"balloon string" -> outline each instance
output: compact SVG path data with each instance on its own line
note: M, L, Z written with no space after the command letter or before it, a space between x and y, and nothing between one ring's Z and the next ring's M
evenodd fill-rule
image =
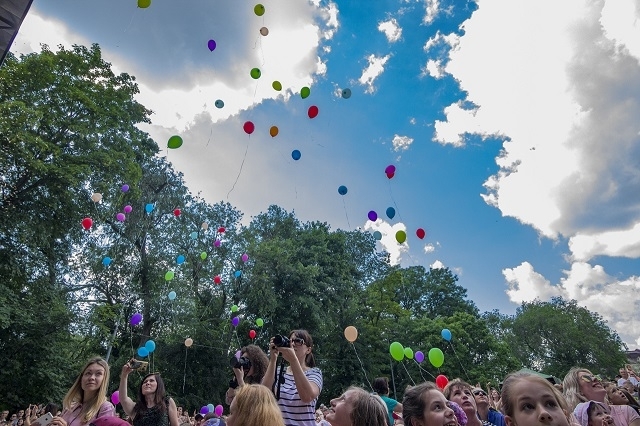
M343 205L347 222L348 224L349 229L351 229L351 228L347 211L346 206L346 204L344 200L344 197L342 197Z
M208 140L206 146L208 146L211 140L211 138L213 130L213 126L212 124L210 135Z
M422 373L422 369L421 369L419 364L415 359L414 357L414 362L415 362L419 369L419 372L423 381L427 381Z
M468 374L465 369L463 365L460 361L450 340L448 341L450 346L453 351L454 355L464 372L466 377L467 381L469 381Z
M187 358L188 354L188 347L185 346L185 358L183 374L183 383L182 390L183 396L185 393L186 375Z
M424 369L416 362L417 363L420 370L427 373L427 374L435 380L435 376L429 372L430 371Z
M231 189L228 193L227 196L227 201L229 198L229 196L234 189L237 183L242 172L243 168L247 155L249 146L249 142L247 142L247 144L243 159L241 164L240 169L233 185ZM250 135L249 138L250 140Z
M367 374L364 368L364 366L358 354L354 344L353 342L350 342L352 346L357 358L359 362L365 378L370 388L373 390L373 388L367 376Z
M414 381L403 362L400 362L411 381L414 386L415 386L415 382Z

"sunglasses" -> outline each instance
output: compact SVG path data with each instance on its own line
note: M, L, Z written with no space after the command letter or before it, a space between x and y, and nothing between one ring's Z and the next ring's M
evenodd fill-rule
M480 395L484 396L488 396L487 393L481 390L477 390L473 392L473 395L476 396Z
M597 375L593 375L585 374L580 377L583 381L590 383L596 381L601 381L601 378Z
M292 343L293 341L294 345L299 347L305 344L305 340L302 338L292 338L291 341Z

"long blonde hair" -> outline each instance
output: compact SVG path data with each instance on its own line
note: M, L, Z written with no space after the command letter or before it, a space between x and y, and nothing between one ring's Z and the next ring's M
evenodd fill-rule
M580 384L579 373L582 372L592 374L588 369L577 367L572 367L563 379L563 394L571 410L574 410L578 403L590 401L582 393L580 389Z
M235 403L234 414L234 423L238 426L262 426L266 425L273 426L284 426L284 421L280 409L272 392L265 386L258 384L245 384L238 389L234 398Z
M109 382L110 372L109 367L106 361L100 357L96 357L89 360L85 365L64 398L63 403L63 411L73 410L77 404L82 404L82 422L87 423L95 417L98 413L102 404L106 401L106 395ZM84 391L82 388L82 379L87 368L94 364L97 364L104 368L105 373L99 390L95 396L88 401L84 401Z

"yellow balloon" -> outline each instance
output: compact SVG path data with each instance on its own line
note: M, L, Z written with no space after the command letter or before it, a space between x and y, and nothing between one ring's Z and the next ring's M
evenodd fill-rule
M357 329L353 326L349 326L345 328L344 333L345 337L349 342L353 342L357 339L358 333Z
M272 137L276 137L279 132L279 130L277 126L272 126L269 132Z
M187 338L184 343L186 347L191 347L193 344L193 339L189 338Z

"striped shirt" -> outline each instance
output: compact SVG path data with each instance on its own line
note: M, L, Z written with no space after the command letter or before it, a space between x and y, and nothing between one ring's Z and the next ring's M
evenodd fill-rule
M280 388L280 398L278 402L286 426L316 426L315 417L315 407L317 398L308 403L301 401L300 396L295 385L294 376L285 372L284 377L285 379ZM312 368L305 371L305 375L310 382L316 384L321 392L323 383L322 371L318 368ZM276 390L279 383L276 382Z

